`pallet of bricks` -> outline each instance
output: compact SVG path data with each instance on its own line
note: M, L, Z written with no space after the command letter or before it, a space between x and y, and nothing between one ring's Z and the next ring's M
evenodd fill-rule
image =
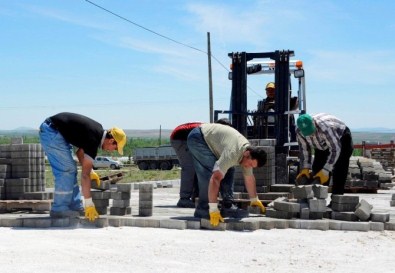
M373 159L362 157L351 157L350 161L349 170L349 174L345 186L346 192L377 193L378 188L384 189L389 188L386 186L391 184L392 174L384 169L380 162Z
M381 163L381 164L385 170L389 170L395 168L395 148L373 148L371 151L371 158Z
M25 210L41 212L46 212L50 210L53 193L45 192L45 161L44 152L40 144L23 144L23 138L11 138L11 144L4 144L0 145L0 213L12 212L14 211Z

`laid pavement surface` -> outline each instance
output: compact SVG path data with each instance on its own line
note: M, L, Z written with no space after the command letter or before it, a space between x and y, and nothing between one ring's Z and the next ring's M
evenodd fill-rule
M395 191L395 187L389 190L380 190L376 193L372 193L368 194L364 193L348 194L359 196L360 200L363 199L373 206L372 212L390 213L390 221L386 223L370 222L364 222L360 221L356 222L340 221L330 219L314 220L292 219L288 220L282 219L270 218L263 215L253 214L246 218L236 220L227 218L224 223L215 228L211 227L207 220L202 220L193 217L194 208L178 208L176 205L179 198L179 180L172 180L170 181L144 182L154 184L153 197L153 207L152 216L144 217L139 216L139 192L138 185L141 183L135 183L131 192L130 206L132 207L132 211L131 215L121 216L103 215L93 223L89 222L83 217L76 219L63 218L59 219L51 219L48 213L34 213L26 211L21 211L0 214L0 227L12 227L45 228L55 227L62 228L86 228L116 226L130 226L163 228L180 229L200 229L202 228L224 230L255 230L260 229L283 228L315 229L322 230L353 230L366 231L373 230L377 231L388 230L395 230L395 206L390 206L390 202ZM329 203L329 196L327 202Z

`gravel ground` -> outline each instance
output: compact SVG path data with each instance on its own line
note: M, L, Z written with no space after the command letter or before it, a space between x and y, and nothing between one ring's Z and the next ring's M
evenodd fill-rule
M176 230L128 227L116 228L111 227L100 229L44 229L0 228L0 272L154 272L303 272L394 272L395 264L394 254L395 246L395 231L371 232L360 232L301 230L287 229L259 230L252 232L193 230Z

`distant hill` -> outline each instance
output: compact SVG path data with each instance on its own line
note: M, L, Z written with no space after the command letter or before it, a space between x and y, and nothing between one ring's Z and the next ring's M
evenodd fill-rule
M364 141L374 143L380 142L381 143L389 143L391 140L395 142L395 129L385 129L390 131L388 132L377 132L372 129L372 131L359 131L359 129L351 130L353 138L354 144L360 144ZM161 139L168 139L173 129L163 129L160 131L157 129L142 130L136 129L125 129L124 131L128 137L137 138L159 138L161 134ZM20 128L17 130L0 130L0 136L38 136L38 130L29 128Z
M390 141L395 141L395 132L393 133L387 133L367 132L356 132L352 131L352 135L354 144L361 144L362 142L363 141L373 143L390 143Z

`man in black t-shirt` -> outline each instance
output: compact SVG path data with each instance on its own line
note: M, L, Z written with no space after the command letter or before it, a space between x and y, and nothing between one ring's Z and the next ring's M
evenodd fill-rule
M85 116L73 113L63 112L48 118L41 124L39 134L41 143L51 165L55 181L54 201L50 213L51 217L77 217L83 212L85 206L85 217L92 221L99 217L92 200L90 191L91 187L91 174L93 166L93 161L97 154L99 148L108 151L112 151L117 150L119 154L123 155L123 148L126 143L126 135L122 129L115 127L109 130L104 130L101 124ZM76 155L82 167L81 178L81 183L82 193L84 197L84 207L82 206L80 189L77 180L77 166L72 155L72 145L77 148ZM99 181L97 174L95 178Z

